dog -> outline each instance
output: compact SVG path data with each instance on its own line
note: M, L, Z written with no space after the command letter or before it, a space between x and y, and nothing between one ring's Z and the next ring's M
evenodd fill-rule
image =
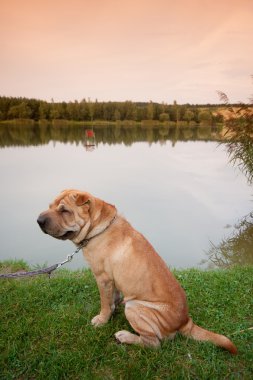
M204 329L196 325L189 316L185 292L181 286L164 262L144 236L133 228L126 219L118 215L116 207L88 193L77 190L65 190L50 204L49 209L40 214L37 221L43 232L61 240L70 240L77 246L83 246L83 253L94 274L100 294L101 308L100 313L93 318L91 322L93 326L101 326L109 320L120 298L120 294L124 295L125 315L136 334L123 330L114 334L118 342L130 344L140 344L146 346L158 347L163 339L173 339L178 331L185 336L200 341L209 341L227 350L232 354L237 354L237 347L226 337Z

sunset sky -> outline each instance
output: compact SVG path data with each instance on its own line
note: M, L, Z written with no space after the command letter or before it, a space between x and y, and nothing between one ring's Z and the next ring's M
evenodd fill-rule
M218 103L219 99L216 90L225 91L232 102L242 101L247 102L252 93L253 55L253 0L103 0L0 0L0 95L30 97L48 100L65 101L86 99L111 100L153 101L170 103L175 100L179 103Z

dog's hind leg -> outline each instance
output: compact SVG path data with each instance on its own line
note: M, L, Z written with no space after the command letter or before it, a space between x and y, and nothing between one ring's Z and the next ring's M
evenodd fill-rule
M140 336L137 335L125 330L120 330L122 331L118 331L115 335L116 340L121 343L134 344L141 344L142 342Z
M120 331L115 334L116 339L121 343L134 344L140 344L145 346L149 346L156 347L160 346L160 340L162 339L162 335L159 328L156 317L151 310L146 307L141 307L134 301L126 301L125 314L127 319L132 327L139 335L134 334L129 332L125 330Z

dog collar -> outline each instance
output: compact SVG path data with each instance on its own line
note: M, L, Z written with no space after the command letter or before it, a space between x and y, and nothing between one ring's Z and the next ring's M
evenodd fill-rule
M100 231L99 233L95 235L90 237L91 238L87 238L83 239L79 244L78 242L77 246L80 250L81 249L87 246L90 241L91 240L96 237L100 235L106 231L113 223L116 219L117 218L117 214L115 214L115 215L108 225L106 226L104 230Z

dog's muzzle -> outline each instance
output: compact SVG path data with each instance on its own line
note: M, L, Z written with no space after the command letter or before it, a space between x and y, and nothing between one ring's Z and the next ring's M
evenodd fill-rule
M48 217L46 215L40 214L37 220L37 222L42 230L43 230L43 232L47 233L46 228L47 230L48 221Z

